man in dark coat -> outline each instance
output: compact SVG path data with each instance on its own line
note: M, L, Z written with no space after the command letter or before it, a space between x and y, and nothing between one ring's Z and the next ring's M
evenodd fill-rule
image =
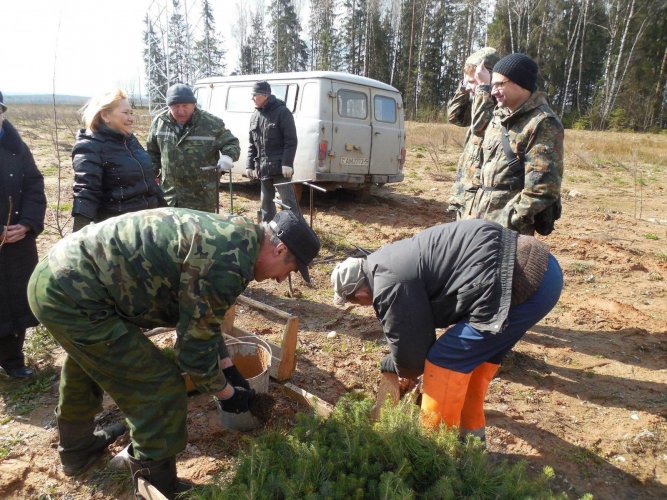
M31 312L26 295L27 283L38 259L35 239L42 232L46 207L43 176L36 167L32 154L15 129L4 117L7 108L0 92L0 365L9 376L22 379L31 377L34 371L25 366L23 347L26 328L39 324Z
M291 181L294 171L293 167L298 141L293 115L283 102L271 94L270 84L264 80L254 84L252 96L256 109L250 120L249 144L246 173L249 179L261 179L261 207L262 221L267 222L271 221L276 213L274 201L275 189L277 189L282 201L294 212L301 216L293 185L275 186L277 184Z
M335 268L331 278L335 304L342 305L345 301L373 307L389 342L391 353L380 363L384 379L393 379L397 388L404 379L415 379L423 373L422 424L433 428L442 422L483 438L485 422L483 404L486 391L503 358L531 327L543 318L557 303L563 284L561 268L546 245L532 236L524 236L490 221L467 220L428 228L409 239L388 244L364 259L349 258ZM436 339L436 328L447 328L444 334Z

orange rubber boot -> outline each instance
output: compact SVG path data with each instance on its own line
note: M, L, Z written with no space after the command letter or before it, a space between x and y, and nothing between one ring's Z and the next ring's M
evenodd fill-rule
M450 426L460 426L461 420L461 414L469 381L473 373L462 373L443 368L426 361L423 377L421 412L421 423L424 427L435 428L442 422Z
M485 427L484 400L490 383L500 366L499 364L483 363L473 370L465 398L465 400L461 414L461 430L465 433L471 433L479 437L484 441Z

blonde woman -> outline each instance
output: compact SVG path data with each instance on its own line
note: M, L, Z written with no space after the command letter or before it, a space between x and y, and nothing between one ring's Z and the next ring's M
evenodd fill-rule
M92 222L98 222L121 214L165 205L162 191L155 181L150 158L133 133L133 111L126 93L118 88L90 100L83 109L83 120L86 128L79 131L72 153L74 173L73 202L74 232Z

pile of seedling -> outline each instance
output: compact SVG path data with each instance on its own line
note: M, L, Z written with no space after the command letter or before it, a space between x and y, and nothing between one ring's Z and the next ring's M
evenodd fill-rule
M370 420L372 402L363 397L351 394L341 399L328 419L301 414L296 426L288 433L274 432L265 434L250 442L241 453L236 473L230 481L197 489L192 496L210 499L236 498L257 499L281 499L296 498L319 499L408 499L412 498L439 499L567 498L566 494L553 492L550 485L555 473L549 466L540 474L528 475L525 464L494 463L477 439L460 440L456 433L442 428L435 431L422 430L418 420L418 407L410 402L401 403L397 408L385 407L377 423Z

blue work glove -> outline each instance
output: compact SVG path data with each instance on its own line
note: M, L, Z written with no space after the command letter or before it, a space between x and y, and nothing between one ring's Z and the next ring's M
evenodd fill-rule
M244 378L235 365L232 365L222 370L222 372L229 383L234 387L242 387L245 389L249 390L250 386L246 379Z
M238 414L248 412L249 410L249 403L255 396L255 391L252 389L247 389L239 386L234 388L234 394L228 399L218 399L218 402L222 411Z

